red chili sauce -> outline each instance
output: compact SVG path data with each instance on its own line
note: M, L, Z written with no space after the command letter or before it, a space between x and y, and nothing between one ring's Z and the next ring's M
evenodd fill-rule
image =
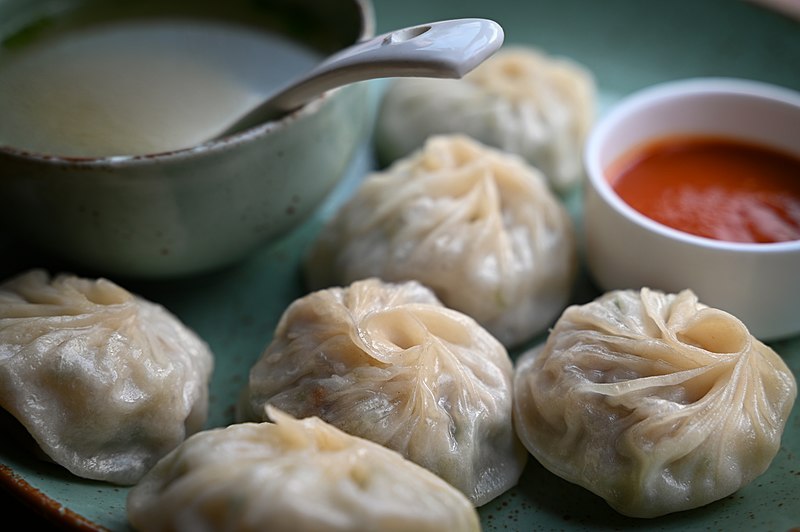
M635 209L653 220L687 233L724 241L754 243L770 243L800 239L800 158L758 145L726 138L686 136L662 139L634 150L613 163L607 170L607 179L619 196Z

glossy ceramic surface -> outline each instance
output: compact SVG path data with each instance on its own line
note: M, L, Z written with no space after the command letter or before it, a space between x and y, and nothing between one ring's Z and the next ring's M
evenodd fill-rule
M307 218L342 177L358 146L365 141L371 122L369 108L361 104L368 96L369 85L358 84L331 91L282 119L213 142L186 149L150 155L92 158L67 158L0 148L0 194L7 203L0 217L22 239L36 244L52 255L102 274L150 278L169 278L209 271L238 261L264 243L281 236ZM11 37L19 40L28 27L40 40L57 31L62 16L77 27L93 18L115 20L130 16L159 17L163 16L206 17L231 23L244 19L257 28L287 31L283 26L294 23L292 10L239 0L223 4L215 2L106 2L74 0L58 4L57 19L50 1L27 2L0 2L0 14L18 22ZM345 0L334 15L319 7L305 7L308 13L320 12L334 28L327 37L320 31L304 37L309 44L321 38L323 56L374 33L371 9L364 3Z
M800 89L800 23L748 3L725 0L681 0L669 2L553 0L441 1L407 0L403 2L376 1L378 32L426 21L469 16L492 18L504 27L507 42L527 43L573 57L587 65L597 75L602 108L645 86L666 80L696 76L732 76L759 79ZM325 206L299 229L240 264L214 274L167 283L117 280L128 288L167 306L208 341L219 360L212 383L210 427L232 422L234 404L248 371L271 337L274 326L287 304L305 292L297 269L300 258L335 205L348 195L372 162L371 153L365 150ZM518 486L479 510L485 531L586 530L632 530L697 531L742 529L784 532L800 526L800 407L795 405L778 455L768 471L740 492L704 508L647 521L625 518L609 508L601 499L552 475L531 459ZM13 493L33 501L38 510L73 528L127 531L124 508L126 489L76 479L56 467L42 463L6 437L0 444L1 477ZM31 266L61 267L58 263L46 262L23 246L0 236L0 271L6 276ZM796 374L800 376L800 337L772 343ZM599 293L584 274L576 287L575 302L585 302ZM580 222L582 198L578 192L567 199L572 213Z
M269 120L300 107L324 92L342 86L368 80L397 77L461 78L497 51L503 45L503 30L495 21L472 18L432 22L411 27L399 28L362 41L340 51L318 64L309 72L274 94L226 129L223 135L234 133Z
M675 135L721 135L769 146L800 159L800 92L755 81L729 78L695 78L656 85L625 98L605 115L592 132L586 150L588 180L584 200L587 265L595 281L605 290L646 286L673 293L691 286L704 304L728 311L743 321L752 333L763 340L774 340L800 334L800 245L798 240L766 244L752 244L729 242L695 236L658 223L637 211L620 198L607 180L606 169L623 154L650 141Z

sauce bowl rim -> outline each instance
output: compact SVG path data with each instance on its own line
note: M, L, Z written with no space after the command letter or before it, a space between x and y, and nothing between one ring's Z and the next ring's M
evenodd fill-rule
M608 136L613 133L620 123L634 113L646 113L648 108L666 100L677 100L689 97L713 94L737 95L773 101L795 107L800 113L800 92L774 84L742 78L726 77L697 77L664 82L641 89L624 97L603 116L590 131L584 151L584 161L587 177L586 186L591 186L597 193L602 201L634 224L661 237L704 248L760 254L781 253L789 251L800 251L800 239L787 241L764 243L734 242L695 235L668 226L654 220L634 209L617 194L606 177L605 169L601 163L602 150ZM792 154L797 158L800 154Z

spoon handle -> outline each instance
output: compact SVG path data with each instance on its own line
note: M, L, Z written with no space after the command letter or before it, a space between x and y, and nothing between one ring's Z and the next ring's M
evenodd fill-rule
M441 21L395 30L349 47L329 57L301 79L294 81L228 127L223 135L230 134L276 118L301 106L327 90L355 82L378 78L401 77L460 78L484 61L499 49L504 39L503 31L499 24L488 19L468 18Z

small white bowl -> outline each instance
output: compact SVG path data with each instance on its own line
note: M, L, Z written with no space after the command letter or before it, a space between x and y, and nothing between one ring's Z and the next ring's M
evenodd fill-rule
M590 133L585 152L588 179L584 201L586 256L589 273L602 290L649 287L670 292L691 288L703 303L727 311L740 319L757 338L767 341L800 334L800 240L768 244L734 243L696 236L663 225L636 211L617 195L605 176L606 168L623 154L647 141L674 135L721 135L770 146L800 158L800 93L760 82L738 79L700 78L666 83L645 89L626 98L608 112Z

